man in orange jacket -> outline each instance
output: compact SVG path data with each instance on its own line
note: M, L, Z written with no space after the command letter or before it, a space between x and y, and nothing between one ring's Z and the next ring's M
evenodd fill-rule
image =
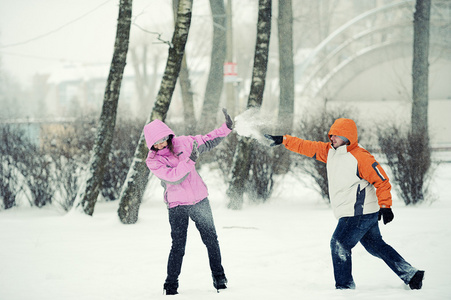
M288 135L280 136L264 135L273 142L270 146L284 145L288 150L316 159L327 164L329 196L335 217L339 220L330 242L334 271L334 275L337 289L354 289L355 285L352 275L351 250L359 241L369 253L381 259L412 289L421 289L424 276L424 272L413 267L406 261L390 246L383 241L378 225L378 220L383 219L384 224L391 222L394 217L392 210L391 186L388 177L380 165L368 151L358 145L358 137L356 124L352 119L336 119L328 134L330 142L317 142L305 140Z

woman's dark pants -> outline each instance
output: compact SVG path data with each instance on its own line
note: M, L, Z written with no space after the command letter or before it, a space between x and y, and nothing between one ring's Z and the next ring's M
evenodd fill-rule
M166 282L177 282L181 269L186 243L189 218L193 220L200 233L203 242L207 248L211 271L213 276L224 275L224 270L221 263L221 257L219 244L216 232L212 213L208 198L194 205L182 205L169 209L169 220L171 228L172 245L168 260L167 271L167 277Z

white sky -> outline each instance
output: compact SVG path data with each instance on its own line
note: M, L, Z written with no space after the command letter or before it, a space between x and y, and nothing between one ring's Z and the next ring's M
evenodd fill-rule
M1 68L24 84L35 74L47 71L64 62L93 63L104 63L109 65L112 57L117 21L119 0L0 0L0 52ZM157 18L171 16L171 0L133 0L133 17L140 16L135 20L140 26L144 24L155 23ZM136 26L132 26L132 30L139 30Z

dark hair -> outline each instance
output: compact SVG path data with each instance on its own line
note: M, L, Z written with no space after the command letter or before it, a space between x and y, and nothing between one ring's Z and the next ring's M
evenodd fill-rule
M173 137L172 133L170 136L169 134L169 139L167 140L168 146L167 146L170 151L173 155L175 155L174 151L174 147L172 141Z

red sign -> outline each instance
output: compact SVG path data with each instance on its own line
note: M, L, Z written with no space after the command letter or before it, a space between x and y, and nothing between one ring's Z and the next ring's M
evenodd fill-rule
M225 62L224 65L223 72L224 70L224 80L227 82L232 82L236 81L237 77L237 63L231 62Z

